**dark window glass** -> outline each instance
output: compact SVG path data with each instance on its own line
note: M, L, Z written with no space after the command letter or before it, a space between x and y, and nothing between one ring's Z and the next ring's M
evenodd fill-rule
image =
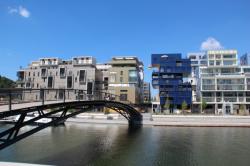
M126 101L127 99L127 94L120 94L120 101Z
M81 83L85 82L85 70L80 70L79 82Z
M73 84L72 83L72 76L68 76L67 79L67 88L72 88Z
M88 82L87 87L87 94L92 94L93 84L92 82Z
M41 69L41 75L42 77L46 76L46 69Z
M60 77L65 77L65 68L60 68L60 72L59 70L60 74Z
M52 88L53 84L53 77L48 77L48 88Z

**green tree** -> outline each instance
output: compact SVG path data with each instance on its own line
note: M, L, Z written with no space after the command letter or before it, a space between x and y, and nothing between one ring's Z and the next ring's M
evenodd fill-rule
M14 88L15 86L15 82L10 79L7 78L0 75L0 88Z
M205 108L206 110L207 104L205 100L204 101L203 99L201 105L202 111L201 109L202 113Z
M164 109L169 110L170 106L170 102L168 98L167 98L164 105Z
M187 104L185 100L182 102L181 109L182 107L182 113L184 113L184 112L187 108Z
M242 103L239 107L240 112L238 112L242 115L246 114L245 113L245 109L243 104Z

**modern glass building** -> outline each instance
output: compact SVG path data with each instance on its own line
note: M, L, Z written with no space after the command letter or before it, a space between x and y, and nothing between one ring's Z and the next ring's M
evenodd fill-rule
M152 67L158 69L153 71L152 76L152 87L159 90L160 105L163 107L168 101L172 106L176 107L181 106L181 104L185 101L189 106L192 102L192 88L190 83L186 79L191 72L191 63L190 59L183 59L180 54L152 54L151 59L151 65Z

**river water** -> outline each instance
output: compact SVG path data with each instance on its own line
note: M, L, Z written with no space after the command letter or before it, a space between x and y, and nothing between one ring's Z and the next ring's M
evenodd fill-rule
M56 165L65 166L81 166L85 165L108 166L150 166L156 165L169 166L173 165L180 166L243 166L250 166L250 128L208 128L204 127L200 128L196 127L160 127L144 126L138 129L131 129L124 125L88 124L67 123L65 126L47 128L1 151L0 152L0 161L6 161ZM26 127L24 130L30 128Z

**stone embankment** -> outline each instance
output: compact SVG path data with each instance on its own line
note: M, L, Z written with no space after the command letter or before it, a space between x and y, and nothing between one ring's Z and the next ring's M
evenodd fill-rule
M162 126L173 126L200 127L250 127L250 116L246 116L226 115L222 116L221 114L220 116L214 115L152 115L148 113L144 113L146 114L143 114L143 125ZM79 115L78 114L75 118L71 118L66 121L68 122L89 123L93 123L114 124L128 124L127 120L119 114L110 114L106 115L101 113L84 113Z

